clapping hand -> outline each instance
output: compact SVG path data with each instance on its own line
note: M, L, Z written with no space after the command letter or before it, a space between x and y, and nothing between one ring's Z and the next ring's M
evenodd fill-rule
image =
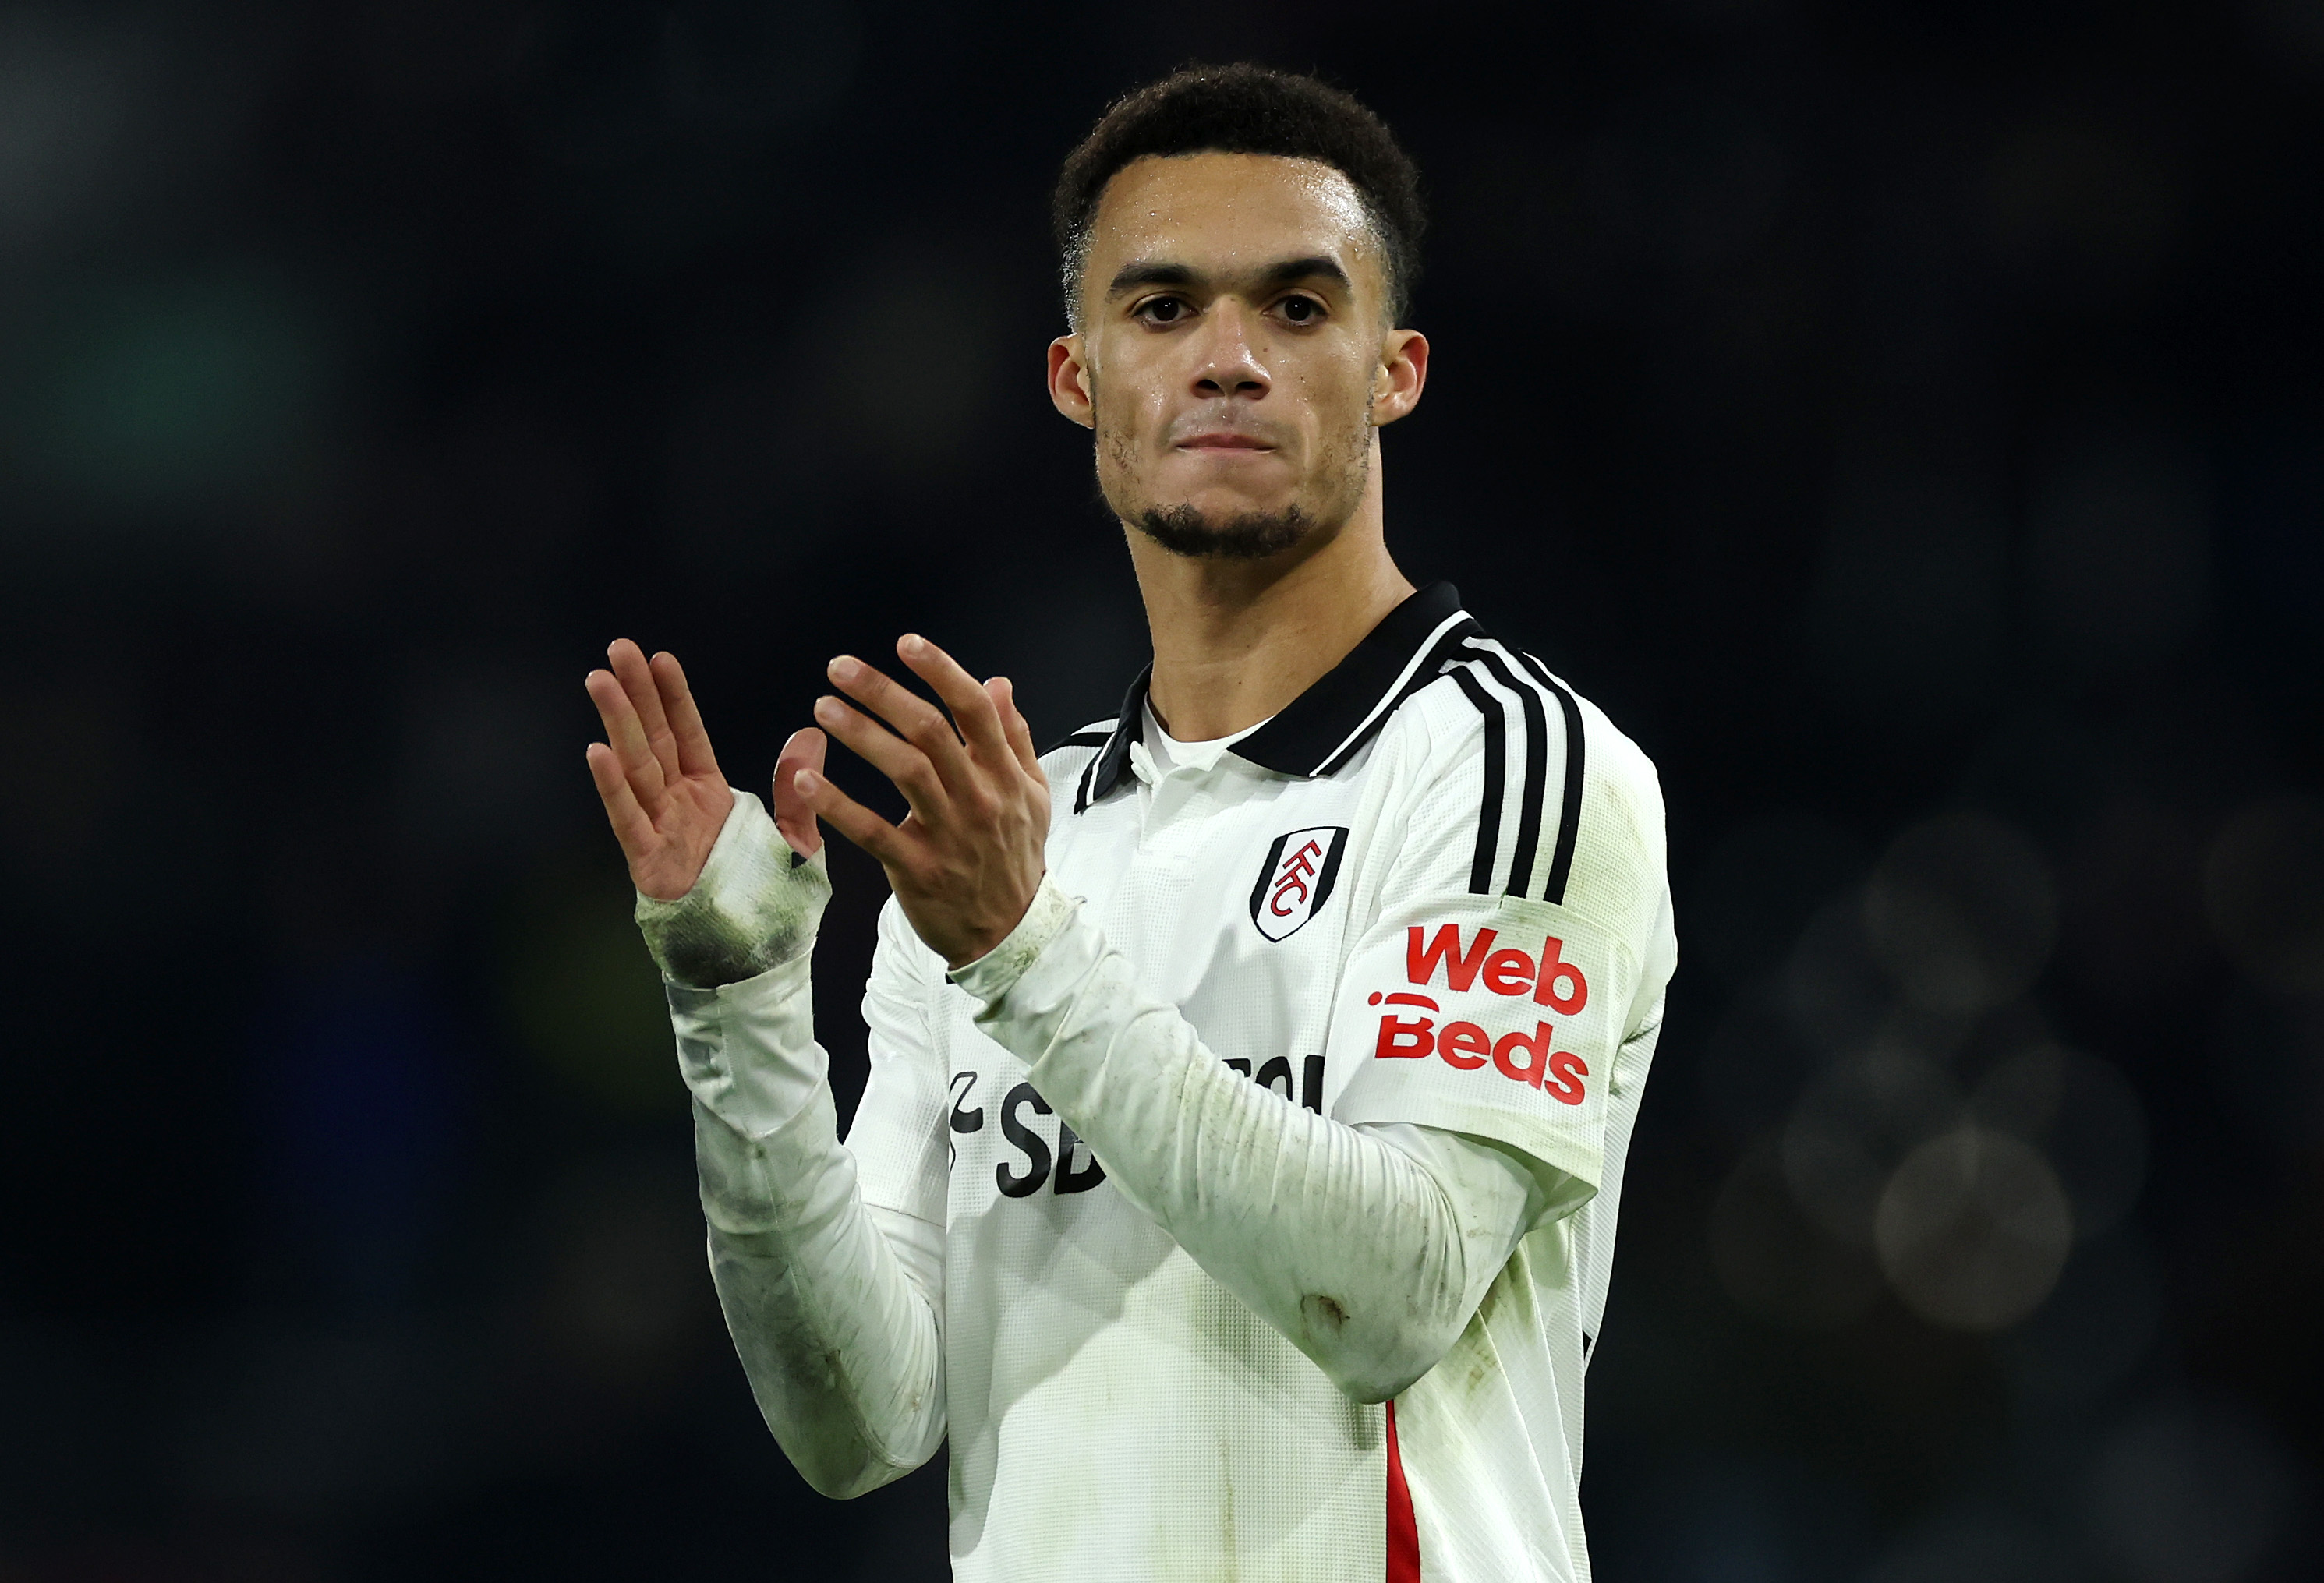
M904 796L910 811L899 825L890 824L839 790L822 773L822 732L805 732L791 739L816 738L814 753L778 766L777 796L792 793L806 808L881 862L902 909L925 943L958 968L999 945L1024 916L1045 873L1050 798L1028 727L1014 704L1012 684L1001 676L980 684L939 648L908 634L896 645L900 660L931 686L951 716L869 665L845 655L830 662L829 678L862 713L829 695L816 702L816 719L825 731L887 776Z
M734 797L718 765L681 667L673 654L658 652L650 663L637 645L624 638L608 647L609 668L591 671L585 685L600 714L607 741L588 746L587 762L638 891L656 900L674 901L694 887L731 809ZM779 759L773 789L776 823L793 851L811 857L822 843L813 814L792 787L796 770L821 770L826 749L822 733L811 728L792 734Z

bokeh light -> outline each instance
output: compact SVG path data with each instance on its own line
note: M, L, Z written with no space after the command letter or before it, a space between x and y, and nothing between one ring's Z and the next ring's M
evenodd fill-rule
M1962 813L1920 824L1896 836L1877 864L1866 893L1867 933L1875 953L1907 1002L1933 1012L1969 1016L2004 1004L2025 992L2046 965L2056 931L2054 888L2040 854L2024 838L1993 818Z
M1980 1331L2003 1330L2035 1310L2054 1287L2072 1241L2072 1213L2063 1191L2040 1151L2005 1134L1962 1126L1919 1146L1899 1164L1882 1190L1875 1215L1874 1238L1883 1268L1897 1293L1914 1311L1939 1323Z
M1790 1327L1811 1330L1835 1330L1865 1315L1880 1294L1880 1271L1858 1238L1839 1237L1803 1210L1773 1151L1764 1150L1744 1156L1720 1189L1711 1210L1710 1229L1714 1264L1725 1292L1746 1309Z

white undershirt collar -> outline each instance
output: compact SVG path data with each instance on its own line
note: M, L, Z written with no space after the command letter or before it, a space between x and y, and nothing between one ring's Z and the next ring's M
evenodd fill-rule
M1226 736L1198 741L1183 741L1171 736L1163 727L1148 702L1142 709L1142 741L1131 743L1132 765L1151 783L1180 768L1206 773L1213 769L1230 748L1267 723L1264 720Z

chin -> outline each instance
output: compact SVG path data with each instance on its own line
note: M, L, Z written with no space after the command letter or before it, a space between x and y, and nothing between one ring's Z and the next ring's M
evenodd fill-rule
M1280 516L1289 511L1312 517L1312 508L1304 504L1299 495L1292 491L1199 490L1186 492L1166 503L1167 496L1156 498L1153 507L1220 526L1254 518Z
M1243 500L1223 510L1207 502L1188 502L1165 506L1156 504L1123 517L1133 528L1171 553L1188 558L1258 561L1293 549L1317 529L1316 520L1296 502L1282 502L1267 510Z

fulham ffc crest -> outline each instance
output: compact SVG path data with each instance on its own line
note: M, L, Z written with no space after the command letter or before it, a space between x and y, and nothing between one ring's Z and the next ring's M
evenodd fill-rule
M1270 941L1280 941L1297 930L1324 906L1333 889L1349 833L1346 826L1317 826L1290 832L1275 838L1250 897L1250 913L1259 932Z

